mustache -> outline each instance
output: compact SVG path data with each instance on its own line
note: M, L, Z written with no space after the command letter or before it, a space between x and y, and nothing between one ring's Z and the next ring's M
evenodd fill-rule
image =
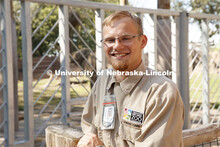
M117 51L115 50L111 50L110 53L111 54L117 53Z

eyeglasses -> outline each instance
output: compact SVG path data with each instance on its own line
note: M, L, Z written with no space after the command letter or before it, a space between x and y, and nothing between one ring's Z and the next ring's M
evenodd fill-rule
M123 44L128 44L129 43L136 37L142 36L144 34L139 34L137 35L125 35L118 37L109 37L102 40L100 41L103 43L107 46L110 47L114 45L117 39L118 39L119 42Z

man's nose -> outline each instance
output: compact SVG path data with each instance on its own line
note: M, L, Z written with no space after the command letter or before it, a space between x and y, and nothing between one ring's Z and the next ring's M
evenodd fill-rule
M121 38L115 38L115 42L113 46L115 48L116 48L122 44L121 40L119 39Z

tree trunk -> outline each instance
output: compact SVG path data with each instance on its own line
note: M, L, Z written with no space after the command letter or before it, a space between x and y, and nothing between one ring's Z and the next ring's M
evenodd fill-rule
M49 147L76 147L79 140L83 135L82 131L74 129L64 125L54 125L46 128L45 133L46 131L46 146Z
M123 5L128 5L128 1L126 0L120 0L120 5L125 6Z

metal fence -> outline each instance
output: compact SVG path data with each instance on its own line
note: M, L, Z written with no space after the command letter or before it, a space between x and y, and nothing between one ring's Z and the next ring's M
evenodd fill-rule
M220 48L219 43L220 39L219 28L217 27L220 23L219 19L216 19L199 15L201 16L197 16L193 14L189 14L189 22L194 25L190 25L189 31L189 37L194 37L194 41L189 42L189 66L190 96L190 103L191 109L190 114L192 122L192 127L196 127L202 124L215 123L220 123L220 118L219 116L220 112L220 106L219 108L220 100L220 95L219 91L220 85L220 66L219 68L220 62ZM194 30L194 34L190 34L190 30ZM194 29L197 25L197 30Z
M0 108L1 113L4 109L4 117L0 117L0 130L5 129L0 132L0 146L8 146L12 145L21 146L45 146L44 135L44 130L48 125L55 124L66 124L79 126L80 113L96 78L96 72L109 66L105 58L100 41L102 37L101 25L104 17L114 11L125 10L135 13L143 19L144 32L148 37L148 44L143 54L143 58L147 65L151 68L162 71L167 70L172 71L172 75L169 76L178 86L184 101L186 112L186 117L184 127L189 128L192 121L193 126L220 121L219 112L220 94L218 90L220 86L219 68L220 60L220 48L217 44L219 40L219 32L213 24L219 24L219 16L203 14L195 14L165 10L155 10L125 6L68 0L59 1L43 0L35 0L13 1L12 6L8 0L1 0L0 11L1 20L0 45L0 78ZM15 69L13 53L15 53L13 37L13 19L16 23L17 29L17 45L18 55L22 60L22 81L14 82L18 75L14 75ZM189 32L192 23L198 23L197 29L201 27L202 33L197 36L203 38L197 42L188 42L190 35L196 36ZM92 71L94 76L85 76L86 70ZM209 39L209 30L217 31ZM51 57L50 63L45 64L45 58ZM75 71L73 72L69 76L68 71ZM77 72L81 75L76 77ZM18 103L18 108L14 105Z

